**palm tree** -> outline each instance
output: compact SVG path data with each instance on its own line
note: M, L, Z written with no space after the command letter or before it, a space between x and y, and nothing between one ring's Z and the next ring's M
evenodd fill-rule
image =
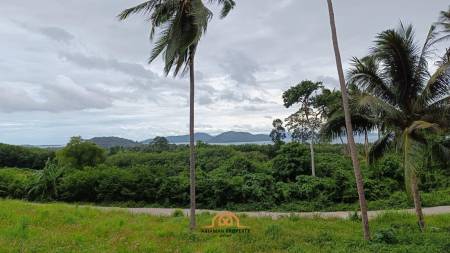
M167 76L173 68L173 75L176 76L183 67L183 74L189 69L190 83L190 122L189 126L190 142L190 229L196 228L195 211L196 202L195 197L195 160L194 125L194 89L195 85L194 66L194 61L197 47L202 36L207 31L207 26L212 17L212 13L204 4L202 0L150 0L143 3L125 10L119 14L119 20L125 20L132 14L136 14L140 13L146 15L151 24L150 39L153 40L156 31L160 31L158 35L150 56L149 63L153 62L161 53L165 62L164 71ZM231 10L235 5L234 0L211 0L208 2L215 2L222 5L221 18L226 17Z
M366 107L362 98L366 95L355 85L348 85L349 95L349 103L351 111L351 117L353 132L354 135L364 135L365 138L364 143L364 152L367 164L369 161L369 148L368 133L376 129L382 129L382 127L379 123L380 113L375 111L371 108ZM332 139L336 137L341 137L346 135L345 120L345 115L340 111L335 111L328 119L321 129L321 134L324 139Z
M360 98L362 104L371 109L380 112L384 116L379 118L382 122L383 130L383 136L375 142L370 151L371 162L382 156L390 146L396 145L402 149L406 188L413 198L419 226L422 231L426 227L422 211L418 185L418 173L422 166L427 147L432 146L439 150L441 154L450 154L447 147L441 143L432 141L429 137L430 132L448 131L450 123L450 63L447 62L439 66L435 73L431 75L428 70L428 57L431 52L430 48L436 35L435 26L431 28L424 45L419 51L414 39L412 26L402 26L396 30L388 30L381 33L376 37L375 46L369 56L360 60L355 58L352 69L349 73L349 79L363 90L365 95Z
M337 33L336 29L334 13L333 9L332 0L327 0L332 36L333 45L335 54L336 62L340 85L342 96L343 107L345 119L345 123L347 131L347 138L351 156L356 182L359 199L362 221L363 231L365 240L370 240L370 234L368 218L367 211L367 202L365 196L363 181L362 175L358 158L357 153L356 145L354 140L352 127L351 116L346 85L344 75L341 59L338 43Z

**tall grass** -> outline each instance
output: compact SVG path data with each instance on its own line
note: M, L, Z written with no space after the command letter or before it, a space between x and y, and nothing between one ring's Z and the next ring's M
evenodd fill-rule
M20 201L0 200L0 252L203 252L352 252L450 252L450 215L427 216L428 230L424 233L420 233L416 224L415 217L407 214L386 214L374 220L372 227L375 239L371 242L363 242L359 221L335 219L309 219L297 217L288 217L280 219L240 217L241 224L251 228L250 234L237 234L226 237L198 232L192 233L188 231L188 218L181 215L174 215L170 217L159 217L144 215L135 215L117 211L106 212L84 207L62 204L34 204ZM212 216L207 214L198 215L199 226L210 225Z

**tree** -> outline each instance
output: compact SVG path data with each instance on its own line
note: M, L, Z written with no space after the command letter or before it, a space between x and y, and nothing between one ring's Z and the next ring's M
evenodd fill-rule
M91 142L82 140L81 137L72 137L69 143L62 149L56 152L56 158L60 166L67 166L79 169L86 166L94 166L104 162L106 158L106 151L102 148Z
M351 156L354 170L358 194L359 198L362 221L364 236L364 240L370 240L370 234L367 211L367 202L365 197L364 186L359 161L357 155L356 145L354 140L353 133L351 117L351 113L349 108L348 95L344 75L341 59L339 48L333 7L332 0L327 0L331 31L332 33L332 38L336 61L337 68L342 96L342 102L344 113L347 132L347 138Z
M283 126L283 122L279 119L275 119L272 124L273 126L273 128L270 134L270 136L275 145L278 147L285 142L282 140L286 138L286 131L284 127Z
M170 149L169 148L169 142L165 137L161 137L157 136L152 140L151 144L155 149L161 151Z
M130 15L140 13L146 15L151 24L150 39L154 39L155 32L158 30L160 32L152 50L149 63L153 62L158 56L162 54L165 63L164 70L167 76L173 68L173 75L177 76L181 69L185 72L189 69L190 85L189 105L190 109L189 131L190 139L190 225L191 230L196 227L195 212L196 203L195 198L195 153L194 130L194 96L195 78L194 61L197 47L202 36L206 31L208 24L212 17L212 12L204 5L202 0L150 0L143 3L125 10L119 14L119 20L126 20ZM235 4L234 0L212 0L208 2L215 2L222 5L221 18L226 17L230 11L234 8Z
M349 79L360 87L366 94L360 98L361 104L365 104L367 108L380 112L384 116L379 118L383 126L383 136L375 142L370 151L370 160L373 161L385 154L389 147L395 146L400 147L402 151L406 188L413 198L419 226L422 231L426 227L422 211L418 183L418 175L425 159L426 149L431 146L441 151L436 153L445 155L448 160L450 152L446 146L430 137L437 134L441 131L448 131L450 122L450 63L444 63L431 75L428 69L428 57L432 51L431 46L436 35L434 26L430 29L424 45L419 51L414 39L412 26L401 26L397 30L389 29L377 35L375 45L370 55L360 60L355 58L353 62L353 67L349 73Z
M288 128L293 131L293 139L309 140L310 147L311 163L312 176L315 176L314 145L314 141L317 131L320 127L320 113L314 110L314 100L315 94L322 86L322 82L314 82L306 80L282 93L285 107L289 108L293 105L299 103L300 107L298 111L290 116L286 119Z

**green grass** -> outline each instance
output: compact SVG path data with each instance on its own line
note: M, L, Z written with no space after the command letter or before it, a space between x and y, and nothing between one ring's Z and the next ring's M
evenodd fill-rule
M188 218L178 215L167 217L154 217L146 215L134 215L117 211L106 213L95 209L64 204L34 204L20 201L0 200L0 252L209 252L213 253L228 252L367 252L450 252L450 215L427 216L428 228L425 233L419 233L414 216L403 214L387 214L370 222L374 240L370 242L363 242L360 222L356 221L333 219L306 219L293 216L275 220L264 218L241 217L241 224L250 227L251 233L224 237L196 232L190 233L188 229ZM203 214L198 217L199 226L210 225L212 215Z

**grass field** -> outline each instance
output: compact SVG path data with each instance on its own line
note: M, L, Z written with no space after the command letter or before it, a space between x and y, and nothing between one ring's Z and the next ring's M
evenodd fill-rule
M427 216L428 228L425 233L420 233L417 228L414 216L403 214L386 214L372 221L371 226L373 238L372 242L363 242L361 228L359 221L332 219L306 219L293 216L275 220L264 218L239 217L242 225L249 226L252 231L248 234L235 234L227 237L202 233L198 231L191 234L187 228L189 220L185 217L153 217L145 215L134 215L123 212L104 212L94 209L63 204L52 204L38 205L20 201L0 200L0 252L212 252L320 252L450 252L450 215ZM210 225L212 216L203 214L198 217L199 226Z

